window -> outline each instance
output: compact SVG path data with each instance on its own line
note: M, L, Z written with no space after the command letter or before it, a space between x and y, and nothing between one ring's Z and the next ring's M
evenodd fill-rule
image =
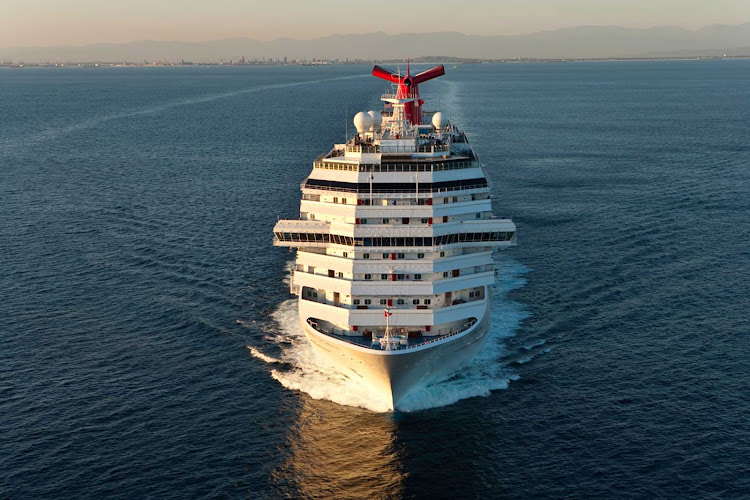
M387 300L385 299L380 299L380 303L381 305L385 305L387 304Z
M428 223L428 218L421 218L420 221L421 223L426 224Z
M365 253L362 255L363 259L368 259L370 258L370 254L369 253Z
M315 219L315 214L311 214L313 213L309 214L309 218L313 220Z
M480 219L481 217L481 213L476 213L475 216L476 219Z
M403 280L405 279L405 275L403 274L398 274L397 277L398 280Z
M452 201L454 202L454 203L458 201L458 197L456 196L454 196Z
M338 203L338 197L334 197L333 199L333 203Z
M425 254L423 253L418 253L417 256L417 258L421 259L424 258Z
M448 277L449 273L447 272L443 272L443 277L445 277L443 278Z
M390 254L388 253L383 253L382 256L383 256L382 258L384 259L388 259L390 256Z
M440 252L440 257L445 257L445 252L443 251Z
M367 224L367 219L365 218L363 219L361 219L360 223L363 224Z
M403 253L398 253L397 255L397 259L403 259L405 258L405 254Z
M359 305L360 303L360 299L353 299L353 301L352 301L354 305Z
M370 274L365 274L365 280L370 280L372 279L372 275Z
M473 291L469 293L469 297L472 298L474 297L475 291L474 293Z
M338 278L343 278L343 272L338 272L337 274Z
M424 299L423 303L426 305L430 305L431 303L431 299Z
M366 305L370 305L371 303L371 299L365 299L365 301L364 301Z
M381 274L381 280L388 280L388 274Z
M341 203L344 204L348 203L347 202L347 199L346 198L342 198L342 199Z
M405 299L398 299L397 302L398 305L404 305L405 303Z
M313 298L317 298L318 296L318 295L317 291L313 291L312 294Z
M418 299L413 299L412 303L415 305L418 305L420 302L420 300Z
M422 279L422 275L420 274L415 274L414 277L415 280L420 280Z
M348 257L348 253L347 252L343 252L342 254L344 258Z
M387 224L389 223L389 219L388 218L384 218L383 220L382 218L382 222L383 224Z

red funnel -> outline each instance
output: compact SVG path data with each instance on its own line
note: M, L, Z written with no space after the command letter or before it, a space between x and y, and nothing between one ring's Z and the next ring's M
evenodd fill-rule
M409 102L405 103L405 110L406 118L413 124L421 124L422 115L421 110L424 101L419 98L418 84L446 74L443 65L437 66L413 76L409 75L409 66L407 62L407 72L405 76L401 76L391 71L376 65L373 67L373 75L391 82L398 84L398 89L397 96L403 98L416 98L416 102Z

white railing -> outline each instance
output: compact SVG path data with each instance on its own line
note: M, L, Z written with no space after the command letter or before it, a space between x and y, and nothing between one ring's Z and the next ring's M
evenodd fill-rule
M375 350L381 350L379 344L371 343L369 345L361 342L357 342L346 338L352 331L348 330L332 328L333 332L327 331L320 327L319 323L308 317L307 322L309 326L318 332L328 336L335 336L335 338L356 346L368 348ZM469 321L463 324L461 329L451 331L447 334L443 335L427 340L410 345L405 345L404 350L420 347L442 341L465 332L477 323L477 318L471 318ZM374 332L372 332L372 339L378 338ZM362 338L366 338L363 334ZM342 333L337 333L338 330ZM356 333L361 333L357 331Z
M473 317L469 322L465 323L463 329L454 331L446 335L417 344L405 347L407 349L413 348L437 342L464 332L476 324L477 320Z

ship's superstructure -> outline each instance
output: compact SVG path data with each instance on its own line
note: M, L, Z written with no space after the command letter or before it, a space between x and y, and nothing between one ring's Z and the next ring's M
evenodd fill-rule
M509 219L492 216L490 186L466 136L442 113L423 112L417 85L445 73L442 65L415 75L400 75L376 66L372 74L393 82L395 91L382 95L386 110L357 113L353 121L358 132L344 144L338 144L314 161L312 173L303 181L299 220L279 220L274 229L274 245L298 248L296 262L291 279L291 291L299 296L299 315L302 328L314 347L322 354L382 392L395 406L411 390L449 376L471 360L480 348L489 328L489 300L496 277L492 251L515 244L515 224Z

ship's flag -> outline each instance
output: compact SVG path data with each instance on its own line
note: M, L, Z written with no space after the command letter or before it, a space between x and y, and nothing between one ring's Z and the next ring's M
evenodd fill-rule
M385 317L391 316L394 314L390 312L390 311L386 309L385 311L384 309L384 313Z

